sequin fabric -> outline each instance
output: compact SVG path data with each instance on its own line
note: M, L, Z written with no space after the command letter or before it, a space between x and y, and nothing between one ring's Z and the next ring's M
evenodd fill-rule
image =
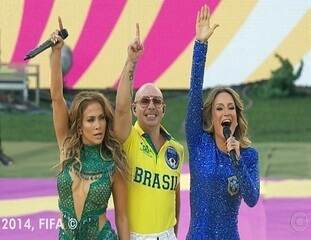
M253 148L245 148L241 149L239 164L235 167L231 162L228 154L219 150L212 135L203 130L203 120L202 116L203 104L203 95L202 91L204 70L207 50L207 44L196 41L194 47L190 89L188 106L186 120L186 134L189 153L189 163L191 179L190 182L190 195L191 217L187 240L236 240L240 239L237 227L238 221L238 213L242 198L247 205L252 207L257 203L259 196L258 152Z
M114 231L113 231L109 222L106 222L102 229L99 230L99 223L98 219L99 215L105 213L112 190L111 184L111 178L115 168L114 161L109 157L103 157L100 145L84 145L81 150L80 155L81 165L79 162L72 160L68 160L62 172L57 177L57 185L59 197L59 208L62 213L63 228L59 231L59 239L64 240L74 240L96 239L101 240L103 239L112 240L118 239ZM72 191L72 187L73 181L70 172L74 172L76 176L87 180L91 180L91 182L82 213L81 218L78 220L74 207L74 203Z

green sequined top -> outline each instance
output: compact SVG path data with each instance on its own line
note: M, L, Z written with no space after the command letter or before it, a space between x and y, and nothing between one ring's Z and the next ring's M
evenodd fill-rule
M81 163L74 160L68 160L65 164L63 171L58 174L57 179L57 185L59 197L59 208L63 216L63 225L62 234L67 236L63 239L95 239L98 234L98 216L106 212L108 201L111 195L112 189L111 177L115 169L115 164L111 157L103 157L101 150L101 145L84 145L81 150L80 157ZM75 172L76 177L93 181L91 182L82 213L80 221L76 215L72 191L72 187L73 181L69 172Z

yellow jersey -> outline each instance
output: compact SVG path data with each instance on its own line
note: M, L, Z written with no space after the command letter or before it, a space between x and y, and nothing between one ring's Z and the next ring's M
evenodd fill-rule
M161 134L165 137L166 141L158 152L153 144L149 135L143 131L137 121L132 128L129 136L122 146L128 159L130 170L130 179L128 182L128 203L127 207L130 231L142 234L148 234L162 232L172 227L176 224L175 210L175 188L179 185L181 169L184 158L184 150L183 146L173 139L171 135L161 126Z

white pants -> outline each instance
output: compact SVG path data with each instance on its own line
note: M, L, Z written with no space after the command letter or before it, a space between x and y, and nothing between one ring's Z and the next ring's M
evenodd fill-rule
M177 239L174 232L174 228L171 228L163 232L151 234L142 234L131 232L130 235L130 240L177 240Z

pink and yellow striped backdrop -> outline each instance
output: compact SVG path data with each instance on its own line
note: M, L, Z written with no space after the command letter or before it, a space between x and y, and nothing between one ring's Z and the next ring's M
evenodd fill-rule
M305 67L301 78L297 83L301 85L311 85L311 4L309 0L294 1L290 0L250 0L246 1L218 0L115 0L111 1L95 0L12 0L0 2L1 56L1 62L21 63L25 53L47 39L52 31L57 28L57 16L61 16L64 24L70 33L65 43L73 50L73 66L65 77L66 85L71 88L109 88L115 86L124 64L128 44L133 40L135 32L135 23L139 21L141 28L141 36L144 43L145 51L137 66L135 80L135 88L146 82L155 82L162 89L187 89L189 84L192 50L195 31L194 28L196 12L202 4L208 3L212 12L213 20L221 25L210 41L210 48L205 77L204 87L214 86L218 84L237 84L267 78L271 69L277 68L279 63L273 55L277 52L282 56L288 58L296 66L302 58L305 62ZM49 53L44 53L28 62L40 65L40 84L42 88L49 88Z

